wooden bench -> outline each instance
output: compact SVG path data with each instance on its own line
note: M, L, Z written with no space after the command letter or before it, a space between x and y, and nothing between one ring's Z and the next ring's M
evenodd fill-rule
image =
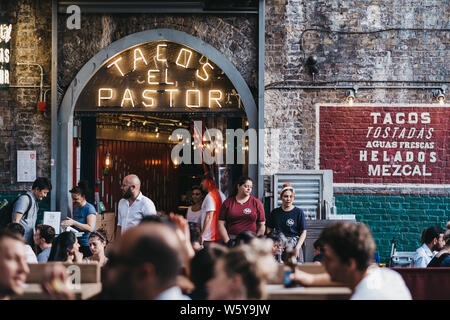
M307 273L314 274L318 274L326 272L326 271L323 265L321 265L313 263L303 263L305 264L297 265L297 269L298 269ZM282 284L283 282L285 266L283 264L279 264L277 273L274 279L273 279L268 283L273 284Z
M67 263L63 263L74 278L75 276L76 268L79 268L80 274L80 283L97 283L101 282L101 278L100 267L97 263L73 263L75 264ZM45 263L29 264L30 272L27 277L26 283L40 283L43 277L46 267L51 264L56 262L49 262Z
M78 263L72 264L68 263L64 263L65 266L74 286L73 291L75 299L80 299L82 300L87 299L99 293L102 287L101 282L101 275L100 266L95 263ZM41 282L43 278L46 267L56 262L49 262L47 263L29 264L30 272L27 277L24 294L20 296L14 296L13 299L20 300L44 300L50 298L45 294L44 294L41 288ZM76 285L77 282L80 285Z

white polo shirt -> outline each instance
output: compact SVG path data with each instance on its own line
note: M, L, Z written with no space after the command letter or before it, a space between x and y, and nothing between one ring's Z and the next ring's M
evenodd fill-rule
M386 268L372 267L367 270L367 274L357 285L350 299L353 300L412 300L412 296L401 275L396 271Z
M121 227L121 233L123 233L129 228L135 226L139 224L143 217L152 215L156 215L156 209L153 201L145 196L140 192L140 193L136 200L132 204L130 207L128 199L120 199L118 206L118 223L117 225Z

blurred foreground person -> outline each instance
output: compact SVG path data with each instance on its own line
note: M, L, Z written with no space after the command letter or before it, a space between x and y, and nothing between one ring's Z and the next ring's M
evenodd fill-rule
M24 239L25 231L25 229L21 224L17 223L9 223L6 228L7 229L12 232L16 233ZM36 255L33 250L29 244L25 244L27 260L27 263L38 263L38 261Z
M368 227L361 223L347 223L338 222L329 225L323 230L319 238L323 245L324 251L322 262L327 272L322 274L310 274L297 270L293 279L299 283L306 286L325 286L331 284L332 281L339 282L348 287L352 290L351 300L412 300L411 295L401 275L394 271L386 268L370 267L375 251L375 242Z
M206 286L207 282L213 277L214 271L214 266L217 259L221 256L227 251L227 247L215 243L211 243L211 244L203 248L197 252L190 262L190 279L194 285L194 289L189 295L191 299L196 300L206 300L208 294Z
M184 251L176 232L168 226L162 223L143 223L126 231L114 244L106 266L102 292L96 299L169 300L185 300L189 298L183 294L177 284L177 277L181 270L184 259L183 255Z
M9 299L11 295L19 295L23 294L25 281L27 276L30 271L26 259L26 254L25 243L21 236L8 230L0 230L0 300L5 300Z
M215 264L213 278L207 283L208 297L209 300L232 300L265 299L267 294L265 288L267 281L273 277L276 273L278 268L276 263L273 258L272 251L273 241L266 239L254 239L248 244L242 244L231 249L219 257Z

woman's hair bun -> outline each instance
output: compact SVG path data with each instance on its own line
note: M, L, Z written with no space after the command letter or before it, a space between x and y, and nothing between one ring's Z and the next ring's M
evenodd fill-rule
M291 183L287 182L288 183L284 183L282 187L284 188L287 187L292 187Z

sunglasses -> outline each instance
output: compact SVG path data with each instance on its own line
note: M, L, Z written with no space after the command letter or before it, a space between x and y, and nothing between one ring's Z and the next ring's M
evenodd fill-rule
M192 195L201 195L201 193L192 193Z

